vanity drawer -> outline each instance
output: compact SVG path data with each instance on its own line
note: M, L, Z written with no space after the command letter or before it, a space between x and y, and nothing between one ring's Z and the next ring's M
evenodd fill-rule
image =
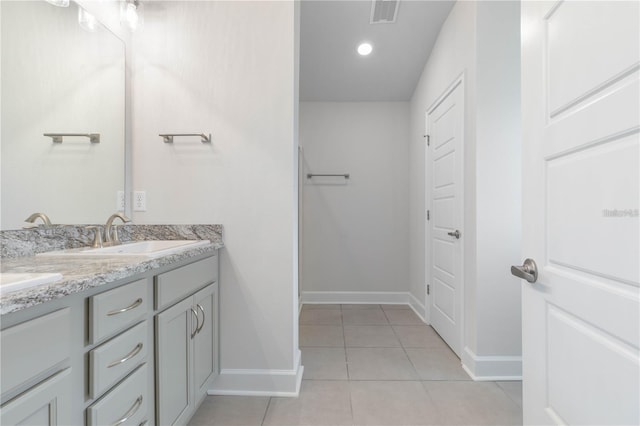
M91 343L95 343L113 333L130 325L147 313L148 306L147 295L147 280L143 279L91 297L89 301L90 322L89 327L89 338Z
M144 321L131 329L121 334L90 352L89 357L90 366L89 373L89 385L91 397L94 398L125 376L137 366L146 357L148 349L148 342L147 338L148 334L147 321Z
M146 419L149 400L147 392L148 387L147 374L147 365L144 364L117 386L106 394L104 397L87 409L87 426L100 425L138 425Z
M190 295L207 284L217 281L218 273L218 257L216 255L156 276L156 309L161 309Z
M71 337L71 331L70 308L65 308L4 330L0 334L0 354L1 366L0 385L3 395L17 386L29 381L41 375L56 365L70 357Z

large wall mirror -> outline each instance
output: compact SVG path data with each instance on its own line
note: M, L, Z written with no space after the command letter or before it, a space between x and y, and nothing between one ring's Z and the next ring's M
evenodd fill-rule
M1 133L0 137L1 205L0 229L22 229L26 217L35 212L45 212L54 224L74 224L101 223L116 210L118 193L125 190L125 43L73 2L67 7L59 7L44 1L4 1L0 1L1 32ZM97 134L100 138L85 136L45 136L45 134Z

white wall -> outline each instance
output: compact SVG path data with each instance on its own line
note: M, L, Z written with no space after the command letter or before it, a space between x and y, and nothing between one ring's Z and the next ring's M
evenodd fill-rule
M410 231L411 239L410 270L411 290L415 297L424 297L425 271L425 221L425 176L425 144L420 136L424 131L425 113L429 107L460 74L465 73L465 173L464 222L462 230L464 249L464 339L463 363L472 374L481 379L500 377L519 377L521 368L520 289L518 282L509 275L509 265L519 263L520 231L520 170L519 25L519 2L457 2L444 25L411 101L410 190Z
M425 250L425 189L425 154L426 142L424 138L426 111L463 72L465 82L464 163L465 177L464 182L465 194L464 198L465 222L461 231L464 236L464 261L465 297L472 297L474 289L472 269L475 264L475 248L473 244L475 237L475 188L474 173L476 89L475 82L475 30L476 2L461 1L455 4L441 31L411 100L410 184L410 272L411 292L416 298L424 300L426 279ZM473 330L468 330L466 334L473 334Z
M366 302L371 292L408 292L408 172L409 104L405 102L302 102L300 109L300 143L304 150L304 173L350 173L350 179L338 177L304 179L303 198L303 237L302 281L304 301L325 301ZM341 292L355 292L363 294L337 294ZM327 291L332 294L314 294Z
M477 277L477 341L475 351L479 355L521 356L521 327L520 280L510 275L510 265L521 264L521 127L520 102L520 2L485 1L477 4L477 135L476 139Z
M295 95L295 11L293 2L178 2L145 2L145 26L134 35L133 104L133 189L147 191L147 212L133 213L135 223L222 223L225 229L225 247L221 252L220 266L221 304L221 375L213 390L218 393L295 393L299 378L295 294L297 286L295 241L297 232L295 216L296 194ZM158 133L212 132L212 144L202 144L198 138L176 138L174 144L164 144Z

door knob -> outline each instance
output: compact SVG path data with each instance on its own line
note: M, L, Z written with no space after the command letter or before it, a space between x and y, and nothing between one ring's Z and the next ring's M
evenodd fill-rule
M460 231L458 230L453 231L455 232L448 232L447 234L456 238L457 239L459 239L461 235Z
M533 283L537 281L538 274L537 265L533 259L527 258L522 266L511 266L511 273L515 276L524 279L530 283Z

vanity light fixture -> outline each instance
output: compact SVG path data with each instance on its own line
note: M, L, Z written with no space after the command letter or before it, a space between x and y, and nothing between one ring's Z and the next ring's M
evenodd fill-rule
M45 0L49 3L56 6L61 7L68 7L70 3L70 0Z
M98 26L98 22L96 18L91 14L85 10L81 6L78 9L78 22L81 28L89 32L96 32Z
M142 6L142 2L139 0L124 0L121 2L120 15L121 24L132 32L136 31L143 23Z
M366 43L362 43L358 46L357 51L361 56L366 56L370 54L372 52L373 48L371 44L364 42Z

